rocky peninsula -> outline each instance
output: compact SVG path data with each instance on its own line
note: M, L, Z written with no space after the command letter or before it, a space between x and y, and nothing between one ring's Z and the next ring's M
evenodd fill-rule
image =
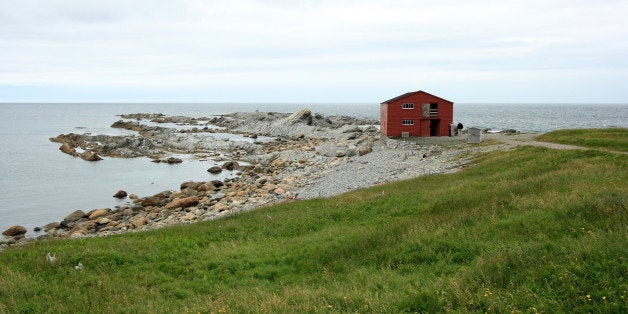
M107 162L107 158L149 157L154 162L179 163L184 161L174 156L187 153L201 160L211 159L220 165L206 169L212 174L230 170L237 175L232 178L200 182L183 182L177 191L163 191L153 195L137 196L131 191L112 191L112 196L128 200L125 205L116 207L74 211L58 222L52 222L35 230L45 232L37 237L24 237L28 230L18 225L3 231L4 237L0 242L0 248L47 238L76 238L117 234L209 220L279 202L336 195L351 190L421 175L453 172L465 166L472 153L487 148L467 145L460 138L422 139L389 139L380 135L377 121L341 116L327 116L302 109L292 114L269 112L243 112L207 117L166 116L162 114L142 113L120 115L121 119L110 126L135 131L132 135L118 136L83 134L61 134L49 140L60 144L59 151L84 160L79 162ZM497 144L492 149L503 148Z

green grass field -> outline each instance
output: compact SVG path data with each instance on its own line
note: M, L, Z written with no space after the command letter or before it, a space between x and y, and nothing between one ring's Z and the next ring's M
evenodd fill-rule
M448 175L432 175L357 191L332 198L290 202L214 221L153 231L90 239L42 241L25 247L9 249L0 254L0 312L230 312L439 312L451 310L465 312L628 312L628 172L626 155L595 150L581 151L562 151L531 147L521 147L510 152L498 151L480 156L464 171ZM58 260L54 265L44 261L47 250L56 253ZM79 261L85 266L83 270L73 269Z
M580 146L597 149L604 149L614 151L628 152L628 128L609 128L607 129L580 129L560 130L546 133L538 137L537 140Z

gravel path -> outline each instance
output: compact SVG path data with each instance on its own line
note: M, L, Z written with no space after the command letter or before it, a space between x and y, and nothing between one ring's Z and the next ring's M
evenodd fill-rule
M544 147L553 149L570 150L578 149L579 150L584 150L588 148L578 146L544 142L534 140L541 134L530 133L526 134L507 135L507 134L496 133L494 134L487 134L483 135L483 139L494 139L512 146L533 146Z
M373 153L344 160L339 160L327 167L313 173L308 183L298 191L299 198L303 199L332 196L356 189L368 187L387 182L412 178L423 175L455 172L462 168L477 153L499 150L505 150L520 146L527 145L543 147L554 149L587 149L582 147L544 142L533 140L540 134L519 134L513 135L497 133L498 134L483 134L483 141L492 140L496 141L495 145L466 145L466 137L449 140L445 139L450 145L434 145L390 139L378 142L373 148Z
M461 153L468 151L468 149L443 149L439 146L433 145L419 145L415 143L392 140L387 140L387 143L378 143L373 148L373 152L363 156L357 156L350 159L338 160L334 162L328 167L313 175L306 186L300 189L298 198L307 198L328 197L359 188L363 188L387 182L411 178L423 175L454 172L467 161L458 157Z

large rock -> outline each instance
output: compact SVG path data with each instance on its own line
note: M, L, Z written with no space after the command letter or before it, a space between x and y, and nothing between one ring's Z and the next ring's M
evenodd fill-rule
M186 189L199 190L199 187L204 184L205 184L205 182L201 182L187 181L189 182L185 182L180 185L180 190L182 191Z
M14 225L6 230L2 233L3 235L13 237L22 235L26 233L27 231L25 227L18 225Z
M102 217L106 215L110 212L110 209L106 208L107 209L98 209L94 210L89 214L88 219L93 220Z
M87 216L86 213L81 210L78 210L74 212L65 217L64 220L66 222L73 222L78 220Z
M164 208L169 209L181 208L185 208L193 206L198 205L199 201L197 197L193 196L189 197L188 197L176 199L167 204Z
M123 190L120 190L116 192L113 196L113 197L121 199L122 199L128 196L127 192Z
M217 174L221 172L222 172L222 168L219 166L214 166L207 169L208 172L213 174Z
M154 196L150 196L145 198L144 198L141 203L141 206L145 207L152 206L157 206L161 204L162 200L161 198Z

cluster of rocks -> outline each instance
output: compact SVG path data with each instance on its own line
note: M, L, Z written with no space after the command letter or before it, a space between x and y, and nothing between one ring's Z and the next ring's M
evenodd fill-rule
M62 134L50 140L61 143L65 153L80 149L105 156L118 157L151 157L154 162L179 163L183 160L168 155L185 153L214 157L216 161L228 159L222 165L209 168L208 172L234 171L238 175L230 179L182 183L178 191L165 191L149 196L141 197L122 191L115 192L115 197L129 200L125 205L114 208L96 209L89 211L76 211L59 222L48 224L41 229L46 232L40 238L55 237L73 238L114 234L210 220L235 212L252 209L267 204L297 199L335 195L352 189L422 174L449 172L464 161L450 162L461 150L447 150L444 154L442 148L436 145L421 146L414 143L385 139L379 133L376 121L337 116L328 117L303 109L291 114L264 112L237 113L205 118L171 117L160 114L133 114L120 116L130 121L118 121L111 126L137 131L136 135L116 136L81 134ZM238 142L213 139L208 128L209 124L221 128L218 132L234 133L253 138L262 135L274 137L273 141L259 142ZM30 240L24 236L26 229L16 226L8 229L1 246ZM154 123L170 123L196 125L201 127L183 130L143 125L142 120L149 120Z
M303 163L288 161L277 157L266 159L266 164L242 165L234 161L225 162L221 167L226 171L238 171L242 175L231 179L196 182L191 181L182 183L179 191L164 191L151 196L139 197L133 194L129 195L126 191L119 191L112 196L123 199L127 197L131 200L124 206L120 206L114 209L95 209L87 212L78 210L68 215L61 222L53 222L34 231L42 230L46 233L37 239L55 237L74 238L115 234L131 231L154 229L177 224L184 224L217 218L236 211L247 210L265 204L293 199L297 196L291 191L300 186L298 182L303 178L281 175L291 172L285 168L293 166L303 167ZM23 237L27 230L21 226L13 226L2 233L7 237L0 244L9 245L33 240Z
M72 213L59 222L53 222L41 228L46 234L37 238L60 237L73 238L121 233L137 230L153 229L171 225L189 223L217 218L233 212L248 210L266 204L296 199L300 188L309 180L329 167L337 165L341 159L347 159L360 154L356 153L343 154L342 158L335 157L342 155L335 152L328 156L316 148L328 140L298 136L297 137L279 138L263 145L264 153L253 155L244 155L237 151L229 155L240 157L242 161L230 160L220 166L208 168L208 172L235 171L240 176L222 181L215 180L206 182L186 182L181 184L180 191L166 191L142 198L124 191L118 191L113 197L130 199L128 205L113 209L96 209L85 212L80 210ZM331 141L335 149L347 151L361 150L368 152L373 139L364 134L358 141L362 148L358 149L354 141L344 140ZM9 244L29 240L22 235L7 240Z
M164 162L160 157L171 153L190 154L220 151L242 151L249 155L264 153L263 142L231 141L227 139L214 138L211 133L223 133L238 134L255 140L260 135L282 138L307 137L326 139L356 139L365 134L372 136L378 135L377 121L360 119L343 116L327 116L312 113L309 109L302 109L292 114L269 112L257 112L237 113L219 116L196 118L177 116L170 117L162 114L150 114L144 113L121 115L124 120L115 121L110 127L137 131L138 134L113 136L109 135L76 134L72 133L59 135L49 140L61 143L60 151L91 161L102 160L101 156L128 158L150 156L157 162ZM198 125L200 128L180 129L142 124L142 120L149 120L154 123L174 123L178 125ZM198 123L206 121L204 126Z

